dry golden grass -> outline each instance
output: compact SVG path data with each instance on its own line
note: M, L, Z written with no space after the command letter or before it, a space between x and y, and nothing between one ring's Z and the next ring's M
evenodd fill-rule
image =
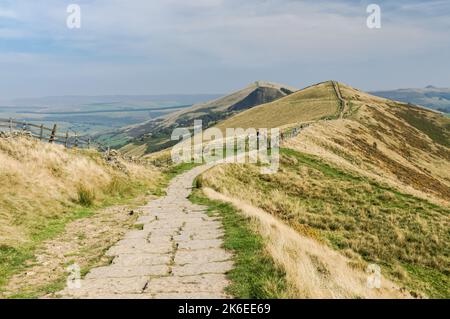
M359 174L371 177L389 184L406 192L448 206L450 198L450 151L447 144L450 139L450 119L446 118L438 113L371 96L341 84L341 88L344 98L348 100L351 108L351 115L344 119L332 121L320 121L304 130L298 137L285 143L287 147L319 156L341 167L353 170Z
M265 239L266 248L274 260L286 273L288 284L287 296L291 298L410 298L408 293L402 291L387 279L383 278L381 282L381 288L375 289L369 288L367 284L368 274L362 270L352 267L349 259L324 245L310 238L303 236L272 215L244 201L221 194L207 187L204 191L209 198L231 203L245 215L251 218L258 232Z
M362 258L367 262L376 263L384 266L384 270L390 278L411 289L413 294L443 297L449 295L445 288L449 281L446 271L448 263L448 244L449 208L440 207L416 197L406 195L369 179L322 162L317 158L287 150L282 150L280 171L273 175L262 175L256 165L232 165L216 167L202 175L201 184L233 198L247 202L279 218L301 235L327 244L335 249L341 250L353 260L356 266L362 267Z
M94 203L99 203L110 198L131 195L137 191L151 188L157 184L160 174L155 170L124 162L125 172L107 164L99 153L95 151L79 150L68 150L61 146L49 144L23 138L18 139L0 139L0 196L0 246L7 246L16 247L27 243L43 229L49 220L57 219L83 204L90 205L79 201L85 201L88 195Z
M192 120L206 114L213 112L227 112L229 107L235 104L244 99L251 93L259 87L271 88L279 90L282 88L290 89L293 93L298 90L295 88L279 84L263 81L257 81L242 89L233 93L217 99L215 100L197 104L192 107L185 110L180 111L170 115L163 121L166 126L174 124L180 117L190 120Z
M318 157L312 157L285 150L280 171L270 176L259 175L259 167L233 165L226 167L218 167L203 175L202 184L234 199L247 201L282 220L301 235L326 243L348 255L357 266L361 264L361 257L367 262L379 263L392 280L408 287L413 295L448 298L450 279L448 275L450 184L450 119L432 111L372 96L342 84L338 84L342 96L347 102L343 119L331 115L329 105L336 98L330 82L326 82L303 90L273 103L266 104L240 114L218 125L222 129L229 127L286 127L293 123L322 118L313 113L327 110L327 120L319 120L302 131L299 136L284 143L285 147ZM312 109L306 107L311 100L317 102ZM287 107L285 102L290 100L292 104ZM277 257L283 259L283 253Z
M339 104L331 82L325 82L299 91L276 101L255 107L239 114L218 124L217 127L223 130L227 128L268 128L279 127L300 122L306 122L323 118L335 116L338 110Z
M120 151L123 154L127 156L134 157L142 157L145 153L147 148L147 144L137 145L130 143L121 148Z
M211 101L196 104L192 106L167 115L156 120L150 120L146 122L130 126L123 129L122 133L133 138L132 142L121 149L124 152L130 152L130 154L142 155L161 150L172 146L174 144L170 141L171 133L176 127L193 128L194 120L202 120L205 128L210 127L219 121L230 117L246 109L263 103L266 101L273 101L298 90L296 88L264 81L257 81L242 89Z
M148 160L154 160L169 161L167 160L171 159L171 149L166 149L161 151L160 151L145 155L143 158L143 159Z

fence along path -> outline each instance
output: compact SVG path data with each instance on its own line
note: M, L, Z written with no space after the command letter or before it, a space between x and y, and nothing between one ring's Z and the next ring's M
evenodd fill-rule
M157 159L150 160L135 158L119 152L115 150L110 150L110 147L96 141L92 141L88 138L78 136L77 132L69 133L69 131L63 132L62 134L58 133L58 128L56 123L50 128L43 125L44 124L39 125L10 118L8 119L0 118L0 132L13 134L15 132L25 132L29 136L38 140L45 142L61 144L68 148L74 147L77 148L89 148L94 147L98 150L114 156L120 155L123 159L143 165L150 164L158 167L172 164L171 158ZM280 142L296 137L301 131L313 123L314 122L304 122L292 127L281 129ZM270 148L270 138L269 143L265 146ZM233 136L232 139L238 138L238 136ZM268 137L266 136L261 136L261 138Z
M77 132L73 132L72 134L68 131L60 133L58 130L57 124L55 124L50 128L43 125L44 124L39 125L27 122L19 121L11 118L7 119L0 118L0 132L9 132L11 135L15 132L26 132L29 136L42 141L46 141L50 143L56 143L61 144L68 148L73 147L90 148L94 146L99 149L105 151L109 149L109 148L97 142L93 142L90 138L86 138L78 136Z

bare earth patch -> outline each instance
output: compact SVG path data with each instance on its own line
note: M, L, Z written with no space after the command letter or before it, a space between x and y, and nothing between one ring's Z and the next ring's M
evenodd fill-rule
M35 259L29 262L26 270L12 277L5 288L4 297L40 297L63 288L68 274L65 269L70 265L77 264L81 269L82 273L90 268L110 264L110 257L105 256L105 251L119 240L132 227L141 212L129 206L114 206L100 210L90 217L77 220L66 225L64 232L52 239L44 242L42 246L35 252Z

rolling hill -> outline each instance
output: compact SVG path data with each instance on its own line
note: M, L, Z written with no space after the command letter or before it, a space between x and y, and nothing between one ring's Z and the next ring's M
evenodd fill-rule
M365 269L371 264L379 265L384 276L415 297L433 297L448 298L450 279L448 272L449 255L450 193L450 119L442 114L428 109L371 95L340 83L329 81L303 89L287 97L245 111L218 124L218 128L235 127L288 127L303 122L311 123L299 135L284 142L282 146L279 172L272 175L262 175L257 165L237 164L215 167L202 176L201 185L219 193L243 207L254 207L253 211L263 210L309 239L334 250L350 260L340 271L345 273L353 269ZM299 297L314 297L326 292L340 295L332 285L335 264L330 256L317 252L311 254L310 246L298 246L297 254L309 273L304 273L291 263L282 251L272 251L273 258L278 261L295 283L298 278L298 287L305 287L303 277L313 277L324 284L317 291L311 283L311 289L297 291Z
M316 155L325 156L330 160L335 159L362 170L368 175L372 174L389 178L392 183L405 185L423 193L432 193L438 198L450 200L450 170L448 170L450 157L450 119L438 112L423 108L374 96L340 83L328 81L298 91L291 95L273 102L264 104L241 113L219 123L217 128L264 128L279 127L284 128L307 122L312 124L296 139L289 141L290 146Z
M258 81L240 90L209 102L197 104L190 108L181 110L170 115L146 122L142 124L130 126L121 130L114 134L116 136L126 136L134 140L123 148L122 151L128 154L139 155L160 150L175 144L169 139L174 128L179 127L192 127L194 119L202 119L204 128L211 126L229 117L261 104L271 102L289 95L296 91L296 89L288 86L262 81Z
M334 121L320 121L306 129L296 140L290 141L290 145L303 151L310 144L310 153L331 158L359 169L366 175L373 174L387 178L393 183L410 187L422 193L430 194L437 199L450 200L450 172L449 168L450 154L450 119L437 112L419 107L369 95L340 83L339 87L343 97L348 103L350 111L344 118Z
M412 104L424 106L433 109L446 113L450 113L450 88L439 88L432 86L428 86L420 89L404 89L381 91L375 91L370 93L373 95L390 99Z
M217 124L216 126L221 129L230 128L247 128L251 127L258 128L267 128L287 126L290 124L295 124L299 122L305 122L327 118L332 118L338 116L340 108L340 103L336 95L332 81L322 83L303 89L283 98L270 103L263 104L241 113Z

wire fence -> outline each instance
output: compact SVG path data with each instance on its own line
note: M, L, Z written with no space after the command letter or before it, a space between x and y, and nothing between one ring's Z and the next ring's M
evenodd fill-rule
M94 148L102 152L106 152L108 156L119 156L126 160L140 164L151 164L158 167L163 167L173 164L171 157L152 159L146 159L138 158L122 154L116 150L111 150L110 147L96 141L92 141L89 137L82 137L77 134L77 132L71 132L68 130L64 132L59 131L56 123L51 127L47 127L42 124L40 125L34 124L29 122L19 121L11 118L7 119L0 118L0 132L11 136L16 133L26 134L28 136L41 141L50 143L54 143L63 145L67 148ZM280 138L281 142L298 136L302 130L309 126L312 123L304 123L281 131ZM259 133L258 135L258 145L259 143Z
M65 131L58 130L57 124L55 124L51 127L47 127L42 124L40 125L22 121L10 118L6 119L0 118L0 132L11 135L18 132L26 133L26 135L41 141L63 145L68 148L93 148L91 147L104 151L108 151L109 147L95 141L93 141L88 137L80 137L77 132Z

